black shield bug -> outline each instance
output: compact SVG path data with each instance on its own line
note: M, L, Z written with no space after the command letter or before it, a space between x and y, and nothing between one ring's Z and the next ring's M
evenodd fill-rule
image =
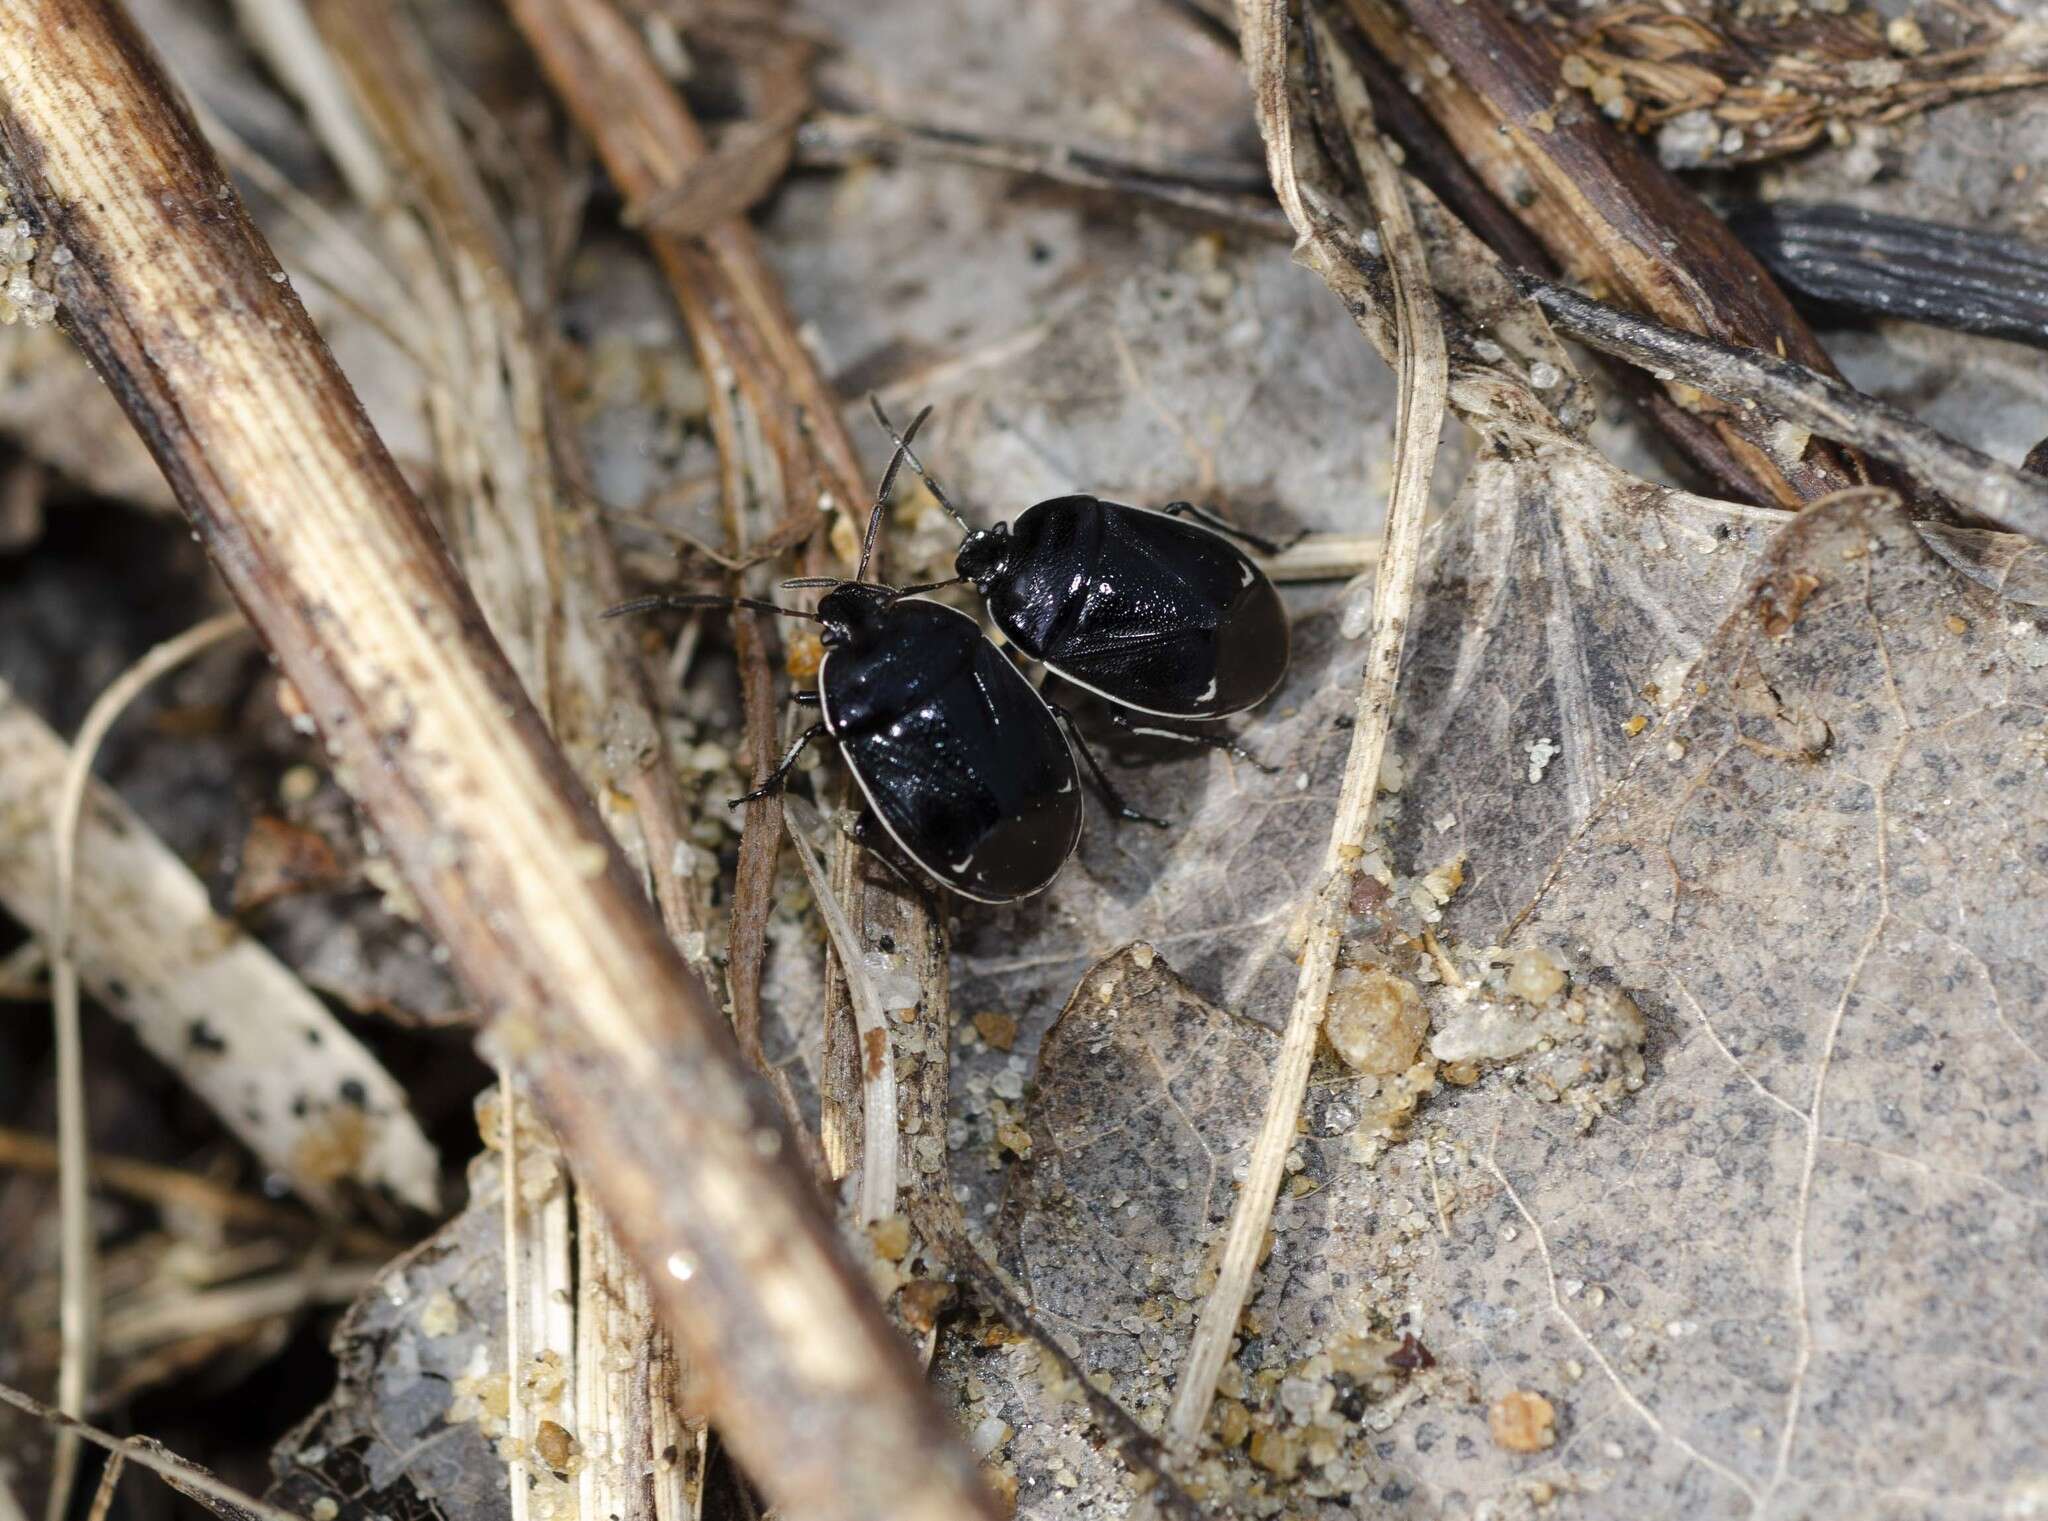
M992 620L1010 643L1055 674L1122 707L1159 718L1209 721L1248 709L1270 695L1284 678L1289 658L1289 629L1284 609L1272 582L1226 534L1271 554L1277 547L1180 501L1157 511L1075 494L1040 501L1010 522L979 530L968 524L915 455L901 436L872 398L874 412L939 502L967 534L957 554L956 573L982 593ZM1225 743L1175 730L1140 731L1204 743Z
M1078 843L1083 816L1075 760L1056 716L1014 663L963 613L917 594L933 587L894 588L864 581L882 513L909 440L904 438L883 477L854 580L794 581L784 585L828 587L815 613L760 600L709 594L669 594L646 597L609 609L607 617L666 607L741 607L818 622L826 651L813 692L796 694L798 703L819 708L822 717L796 739L771 774L736 804L780 790L807 744L826 736L836 741L874 818L909 861L957 894L993 904L1037 894L1051 883Z

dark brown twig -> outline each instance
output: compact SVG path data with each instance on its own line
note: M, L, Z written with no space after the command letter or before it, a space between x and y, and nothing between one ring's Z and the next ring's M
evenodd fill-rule
M907 159L952 162L1026 175L1077 188L1134 197L1275 237L1291 238L1292 232L1257 167L1147 161L1087 146L865 115L818 113L806 121L797 134L797 162L809 167L841 167L862 161L897 162Z
M1916 482L1988 522L2048 543L2048 479L2004 464L1831 377L1772 355L1684 333L1594 300L1555 283L1526 276L1517 282L1560 332L1651 371L1670 376L1723 399L1868 452L1897 466Z
M1344 0L1369 42L1403 78L1414 80L1420 102L1463 158L1575 282L1616 295L1664 323L1739 345L1773 345L1810 368L1833 372L1825 351L1776 284L1725 226L1687 187L1562 83L1562 53L1548 29L1514 18L1498 0ZM1752 419L1728 410L1705 413L1706 433L1664 408L1657 414L1675 442L1716 478L1740 477L1756 501L1791 506L1857 483L1864 472L1857 463L1827 448L1782 461Z

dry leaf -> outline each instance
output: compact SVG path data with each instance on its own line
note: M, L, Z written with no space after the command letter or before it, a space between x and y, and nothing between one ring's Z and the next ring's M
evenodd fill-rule
M1426 1100L1410 1138L1374 1160L1336 1083L1318 1083L1299 1153L1310 1191L1284 1189L1260 1294L1225 1390L1291 1444L1291 1502L1301 1514L1339 1514L1365 1486L1390 1505L1528 1499L1524 1459L1488 1434L1488 1405L1510 1389L1539 1390L1556 1411L1557 1445L1540 1482L1575 1491L1581 1514L1622 1517L1683 1495L1704 1515L1746 1515L1763 1498L1837 1515L1944 1491L2021 1494L2039 1468L2042 1352L2026 1307L2038 1274L2048 1131L2041 944L2048 645L2037 613L2003 601L1927 549L1890 507L1857 498L1813 511L1760 547L1751 594L1706 642L1686 695L1659 736L1577 823L1557 823L1560 846L1520 902L1464 911L1502 932L1559 950L1569 998L1545 980L1537 1010L1507 993L1513 958L1479 965L1475 940L1451 952L1471 983L1433 993L1438 1037L1522 1022L1533 1042L1501 1045L1475 1087L1443 1088ZM1132 1103L1136 1080L1090 1085L1076 1062L1113 1075L1145 1055L1143 1025L1098 1018L1107 1032L1077 1050L1062 1022L1046 1049L1039 1122L1093 1145L1067 1146L1054 1211L1036 1180L1020 1196L1019 1255L1034 1264L1031 1287L1078 1339L1083 1362L1121 1372L1118 1390L1142 1408L1161 1358L1131 1360L1125 1345L1150 1341L1171 1367L1175 1295L1142 1293L1132 1262L1199 1257L1210 1225L1112 1203L1191 1178L1156 1135L1198 1122L1200 1147L1227 1159L1250 1132L1256 1048L1188 1066L1165 1101ZM1346 1347L1417 1334L1438 1361L1401 1382L1358 1378ZM1782 639L1760 626L1753 592L1790 575L1817 582L1800 619ZM1524 828L1511 809L1466 839L1477 873ZM1512 731L1475 729L1464 762L1514 760ZM1128 1181L1148 1145L1175 1159L1163 1186ZM1233 1469L1223 1480L1251 1506L1277 1476ZM1830 742L1815 754L1783 744L1785 730L1816 722ZM1459 694L1425 682L1420 706Z
M377 1285L348 1311L331 1342L339 1367L337 1394L281 1441L272 1455L273 1502L313 1521L368 1521L375 1516L410 1521L503 1521L512 1514L506 1467L494 1444L504 1433L507 1402L502 1200L498 1162L489 1156L472 1168L468 1207L426 1242L390 1264Z

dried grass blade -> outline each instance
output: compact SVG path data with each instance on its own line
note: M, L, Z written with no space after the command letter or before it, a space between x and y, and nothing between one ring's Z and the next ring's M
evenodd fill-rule
M86 1521L106 1521L118 1483L126 1464L126 1455L118 1452L110 1455L104 1466Z
M239 1512L255 1521L306 1521L302 1517L239 1490L198 1467L140 1437L124 1439L70 1416L11 1386L0 1383L0 1401L61 1431L73 1433L79 1438L161 1476L181 1492L202 1500L222 1515ZM0 1518L5 1516L5 1501L0 1501Z
M1275 582L1294 583L1347 580L1377 569L1382 547L1378 538L1361 534L1316 534L1287 545L1274 555L1258 558L1261 569Z
M862 956L863 945L834 893L813 848L792 821L788 831L842 968L862 1047L863 1144L859 1190L859 1219L868 1225L894 1214L899 1167L897 1086L886 1012Z
M1261 1126L1232 1212L1215 1285L1204 1302L1169 1418L1169 1440L1179 1448L1195 1443L1206 1424L1215 1388L1252 1283L1287 1154L1295 1142L1298 1116L1334 976L1350 886L1368 838L1412 604L1428 491L1446 409L1448 376L1442 321L1429 279L1424 250L1400 174L1369 126L1355 132L1356 147L1386 256L1394 294L1400 388L1394 481L1379 558L1369 651L1340 798L1300 966L1299 981L1275 1063ZM1279 197L1306 241L1326 234L1306 207L1293 173L1285 0L1243 0L1240 6L1241 39Z
M79 976L71 933L79 826L94 757L116 719L151 681L245 626L240 614L230 612L205 621L156 646L106 688L91 706L77 735L62 779L53 827L54 905L51 917L50 956L57 1078L59 1236L61 1282L58 1405L69 1416L83 1414L90 1380L96 1317L93 1246L89 1207L89 1139L85 1107ZM76 1435L62 1431L55 1446L46 1521L61 1521L68 1510L79 1455Z
M519 1223L520 1186L517 1123L517 1092L510 1068L502 1062L497 1067L500 1144L503 1178L501 1189L503 1273L506 1298L505 1327L508 1402L506 1419L509 1487L513 1521L526 1521L530 1501L525 1463L524 1362L522 1341L525 1307L521 1269L524 1254Z

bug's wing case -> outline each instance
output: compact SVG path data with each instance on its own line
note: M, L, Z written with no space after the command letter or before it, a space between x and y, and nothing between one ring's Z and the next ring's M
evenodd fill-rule
M873 650L849 660L850 651L837 651L828 663L826 704L846 757L879 821L921 868L964 895L995 902L1024 897L1049 885L1078 842L1083 810L1071 753L1049 709L1014 665L962 613L919 599L907 599L892 611L889 635Z
M1034 661L1047 658L1047 649L1063 637L1071 619L1073 598L1082 591L1100 551L1104 504L1092 496L1078 495L1041 501L1021 514L1011 527L1007 574L988 587L987 600L991 618L1009 640Z
M1205 528L1153 511L1082 496L1041 502L1016 523L1018 577L1009 598L990 597L991 614L1005 634L1066 678L1127 706L1168 717L1211 718L1243 710L1267 697L1284 675L1288 658L1288 629L1283 607L1270 581L1229 541Z

